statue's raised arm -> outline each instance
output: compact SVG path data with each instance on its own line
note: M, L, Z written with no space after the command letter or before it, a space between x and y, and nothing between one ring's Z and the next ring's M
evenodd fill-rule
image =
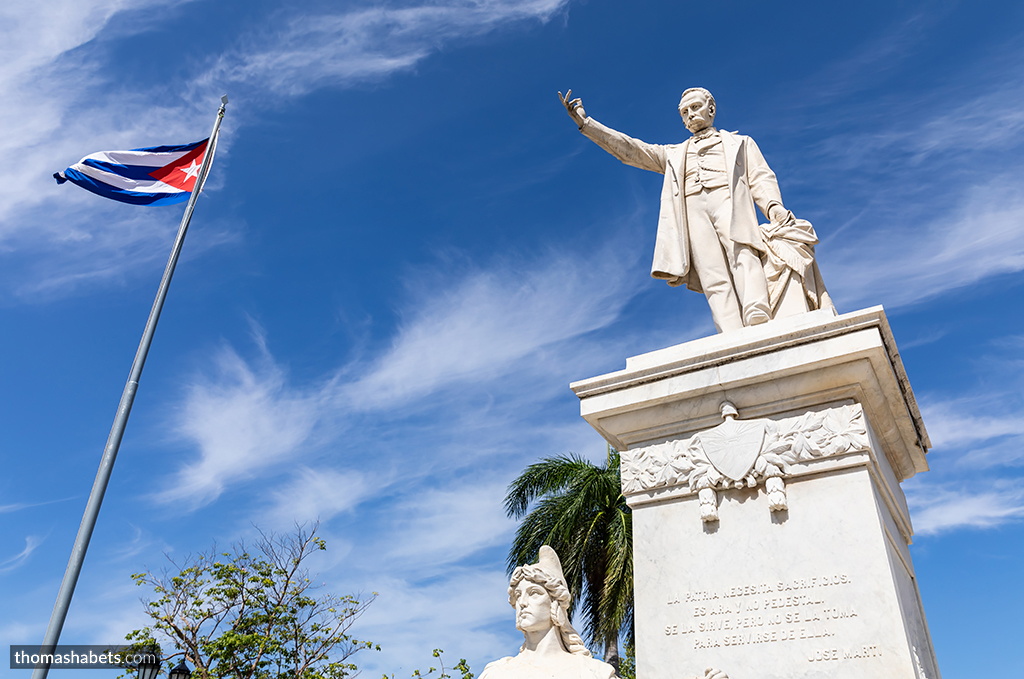
M776 177L752 138L715 128L716 103L711 93L701 87L685 90L678 105L679 114L692 136L680 144L651 144L609 128L586 114L580 98L573 99L571 90L558 98L583 134L624 163L665 175L654 258L651 275L673 286L683 285L706 296L718 332L737 330L778 318L817 309L834 309L814 260L815 233L808 222L796 219L784 206ZM756 212L758 208L772 223L759 226Z

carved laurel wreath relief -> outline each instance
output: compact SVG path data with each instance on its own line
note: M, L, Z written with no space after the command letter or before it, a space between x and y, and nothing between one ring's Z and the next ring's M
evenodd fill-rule
M624 494L629 495L664 487L685 486L698 493L702 521L718 521L716 490L757 486L763 480L771 511L780 511L788 508L783 477L790 473L790 466L799 462L868 449L869 443L862 409L859 404L848 405L776 421L768 419L737 420L737 410L730 402L721 405L724 422L713 429L698 433L688 440L675 440L626 451L621 454L621 481Z

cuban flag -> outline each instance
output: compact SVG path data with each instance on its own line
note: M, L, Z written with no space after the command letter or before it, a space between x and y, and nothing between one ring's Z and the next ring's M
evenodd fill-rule
M204 140L186 145L149 147L123 151L98 152L87 156L64 171L53 175L59 185L69 181L100 196L135 205L167 205L186 201L194 190L209 140Z

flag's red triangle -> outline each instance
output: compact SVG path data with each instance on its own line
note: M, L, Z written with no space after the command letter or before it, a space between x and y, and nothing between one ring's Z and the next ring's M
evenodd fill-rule
M191 192L195 186L202 161L208 142L206 142L175 161L157 169L148 174L153 178L179 189Z

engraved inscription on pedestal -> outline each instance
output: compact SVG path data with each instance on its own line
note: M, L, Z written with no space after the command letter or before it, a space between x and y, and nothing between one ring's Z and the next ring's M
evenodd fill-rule
M826 470L786 478L790 509L783 515L767 511L764 493L756 488L718 490L721 521L708 523L697 520L699 499L689 491L634 506L634 539L645 544L646 552L636 554L637 607L638 665L652 679L672 679L672 668L691 673L706 663L719 665L733 677L754 676L764 679L859 679L866 677L920 679L906 671L912 663L909 628L920 615L916 609L899 603L890 564L897 558L894 544L880 529L883 509L872 489L872 474L862 462L864 454L854 453L829 465Z
M866 614L852 602L853 579L845 572L782 581L730 586L721 589L690 591L669 598L666 604L679 623L665 625L665 637L676 637L689 650L769 644L777 644L805 640L815 641L814 645L798 644L809 663L839 662L879 657L883 654L880 644L851 643L850 623Z

